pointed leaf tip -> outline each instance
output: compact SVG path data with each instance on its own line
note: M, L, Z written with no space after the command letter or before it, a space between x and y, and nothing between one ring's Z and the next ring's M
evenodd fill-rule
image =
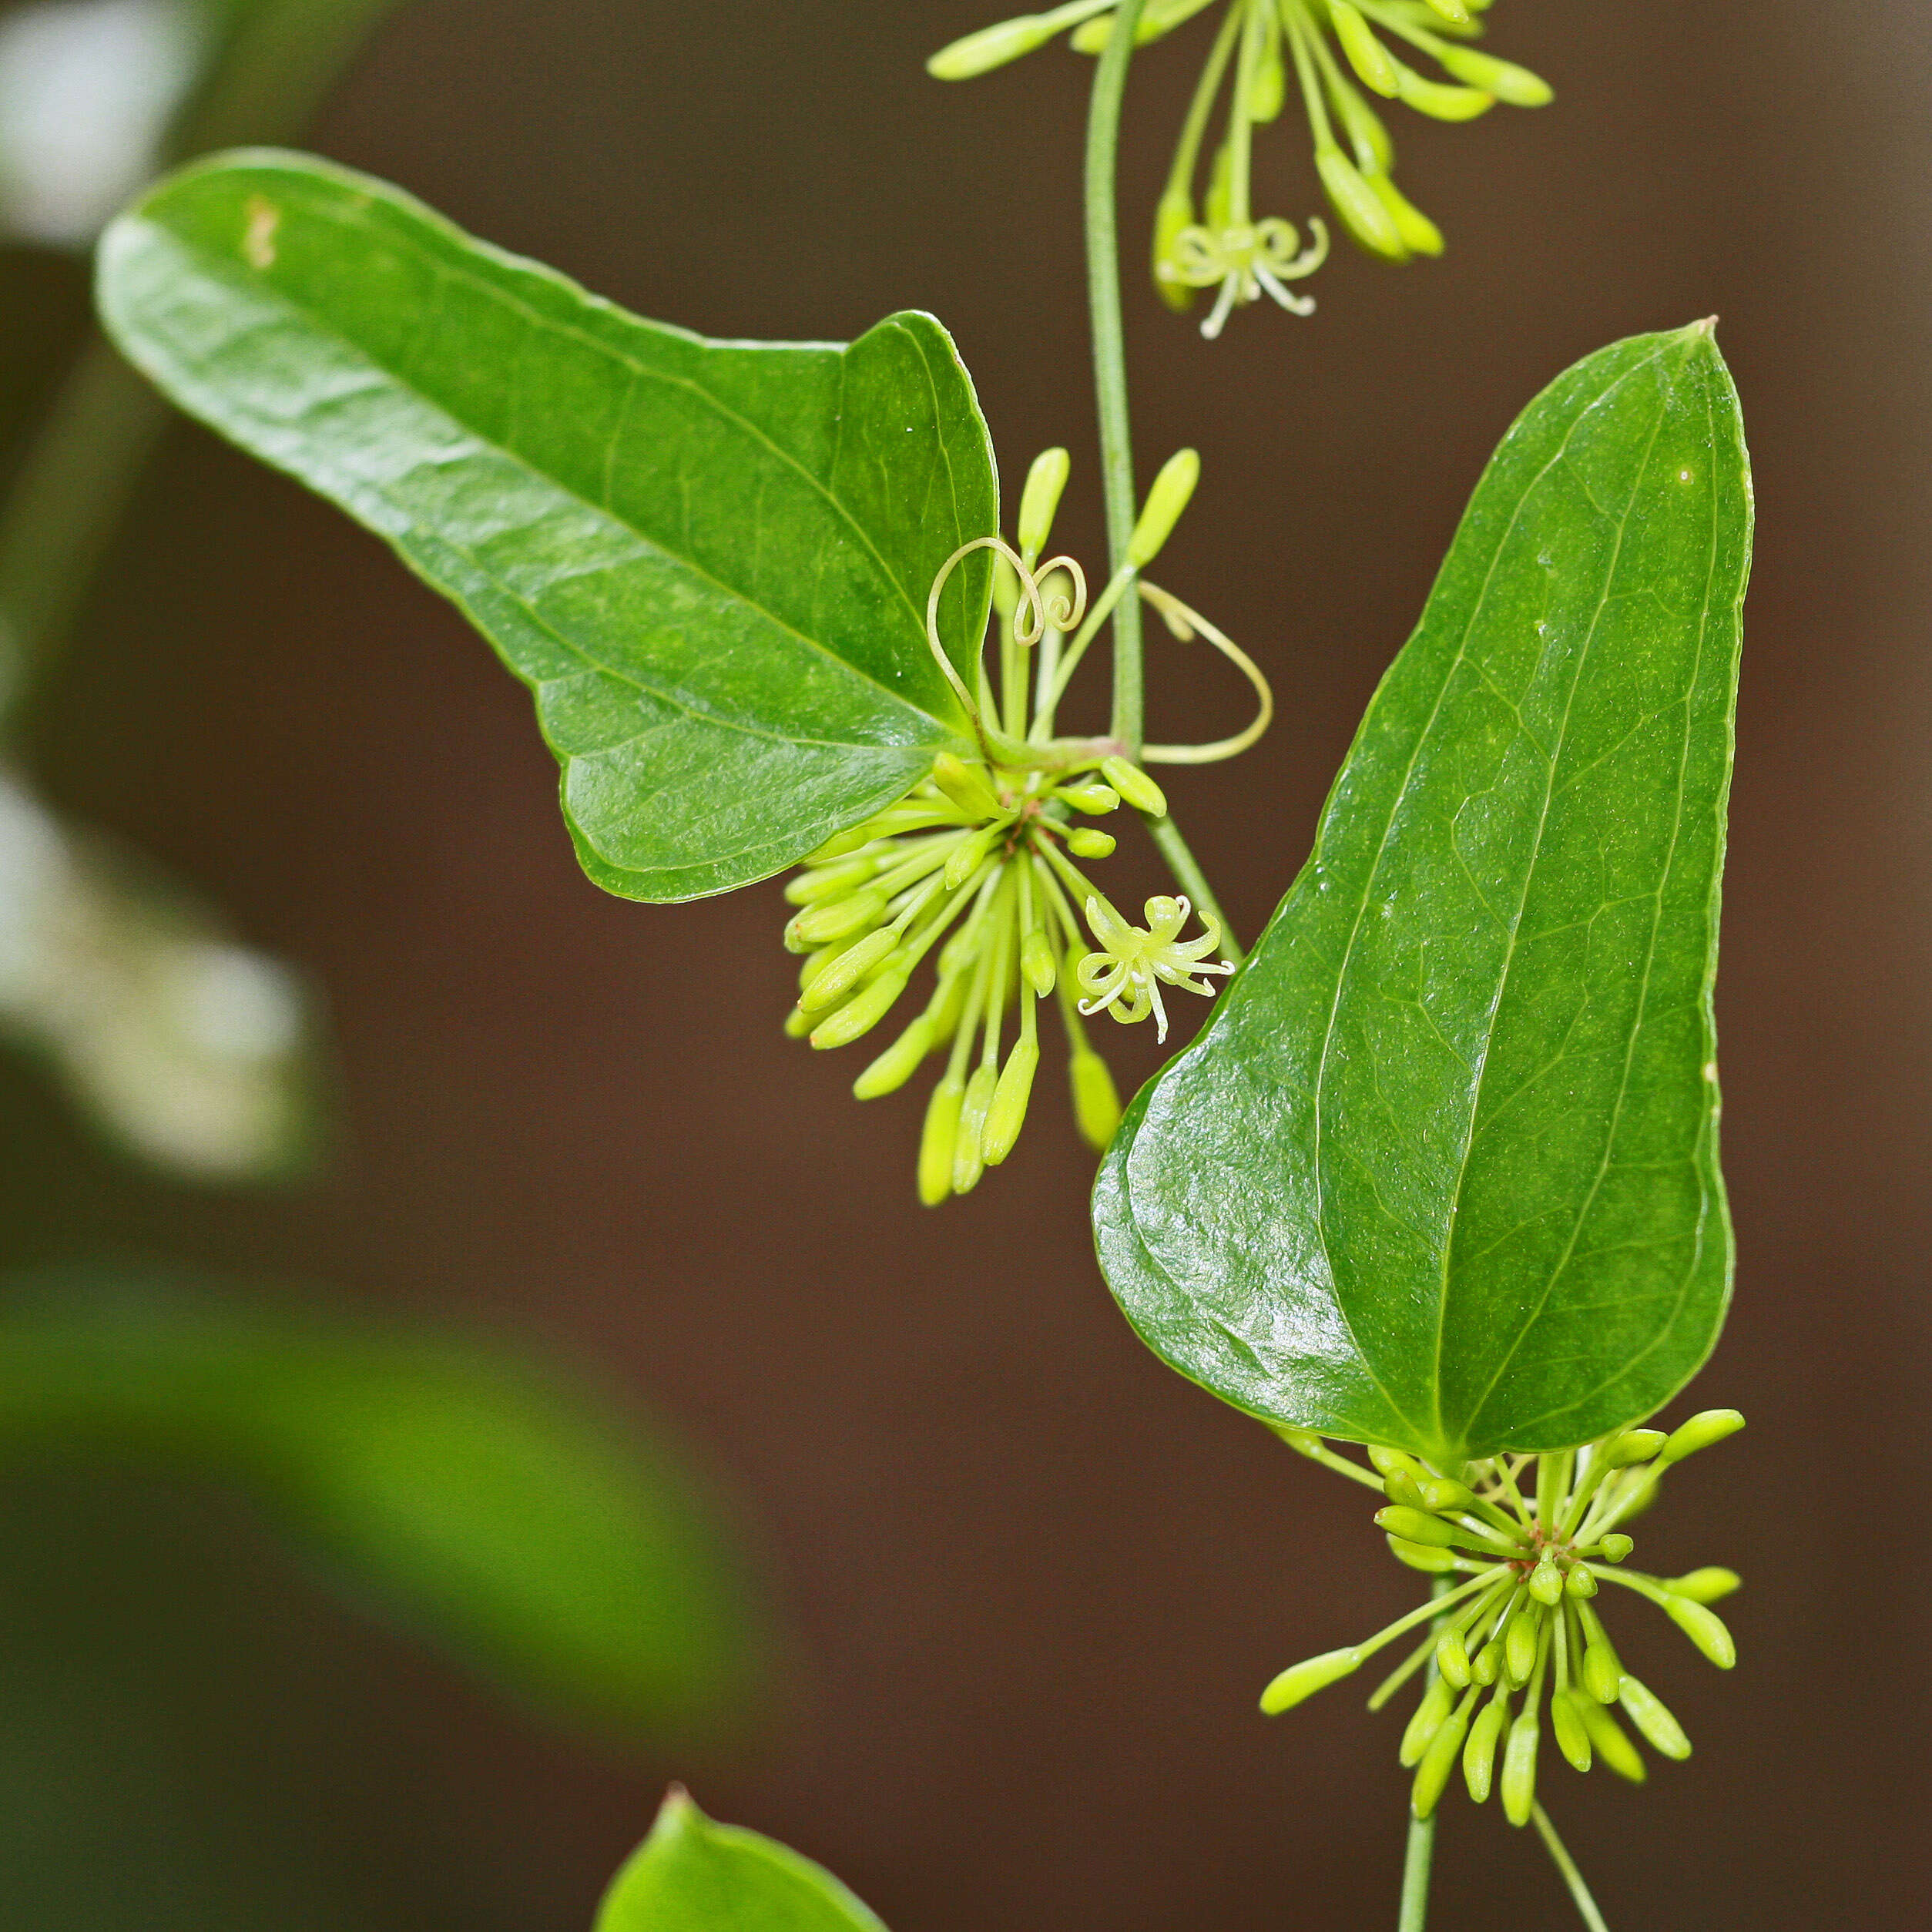
M1418 628L1378 689L1323 815L1313 854L1201 1035L1142 1091L1103 1162L1093 1199L1098 1250L1112 1291L1144 1340L1179 1371L1264 1420L1439 1457L1564 1447L1651 1414L1698 1368L1715 1340L1729 1295L1732 1246L1717 1152L1712 993L1751 499L1738 405L1704 323L1613 344L1560 376L1511 428L1478 486Z

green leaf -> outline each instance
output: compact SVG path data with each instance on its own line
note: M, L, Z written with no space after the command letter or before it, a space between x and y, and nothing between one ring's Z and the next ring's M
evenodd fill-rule
M1138 1097L1103 1165L1094 1204L1100 1256L1113 1291L1144 1340L1173 1367L1239 1407L1269 1420L1439 1457L1565 1447L1647 1415L1689 1378L1715 1343L1729 1296L1732 1246L1718 1160L1712 989L1751 500L1737 401L1708 324L1617 344L1573 367L1532 404L1505 438L1478 488L1420 622L1374 699L1323 813L1313 854L1201 1036Z
M894 315L850 345L717 343L632 317L548 270L475 241L391 186L304 156L261 150L221 157L173 176L110 226L99 252L100 312L120 347L183 408L327 497L387 540L426 581L458 602L535 695L541 725L563 769L562 803L586 872L610 891L652 901L689 899L764 877L905 791L965 726L924 635L929 587L957 548L998 528L997 485L986 428L949 337L930 316ZM940 636L968 683L990 598L991 555L978 551L953 574L940 611Z
M828 1872L773 1840L741 1828L719 1825L706 1817L681 1789L673 1788L662 1806L650 1836L620 1870L599 1907L593 1932L884 1932L878 1918Z
M510 1354L463 1340L186 1301L166 1284L130 1283L103 1297L96 1283L61 1278L26 1283L0 1316L0 1454L111 1455L237 1483L345 1581L519 1693L618 1732L715 1726L746 1693L755 1638L742 1592L682 1472L622 1407L572 1377L531 1370Z

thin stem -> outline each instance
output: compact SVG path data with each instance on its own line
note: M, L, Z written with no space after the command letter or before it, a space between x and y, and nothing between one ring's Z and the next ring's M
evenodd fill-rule
M1409 1819L1398 1932L1425 1932L1436 1821L1434 1810L1427 1819Z
M1583 1921L1592 1932L1609 1932L1607 1924L1596 1905L1580 1872L1561 1840L1542 1805L1538 1802L1533 1804L1531 1818L1565 1883Z
M1085 230L1093 350L1111 575L1122 569L1136 517L1119 273L1115 175L1122 102L1144 0L1122 0L1097 67L1091 105L1085 159ZM1141 615L1139 599L1128 598L1114 612L1115 671L1112 736L1124 743L1128 756L1137 759L1143 734L1144 709Z
M0 701L13 710L55 654L74 617L169 413L159 395L96 334L88 341L50 411L0 515L0 642L6 657L0 673Z
M1430 1816L1422 1820L1410 1815L1408 1826L1397 1932L1425 1932L1435 1830L1435 1817L1433 1810ZM1438 1600L1448 1595L1447 1578L1438 1575L1432 1581L1432 1595ZM1444 1618L1438 1613L1431 1634L1438 1634L1444 1626ZM1432 1656L1427 1668L1427 1679L1433 1682L1437 1672Z

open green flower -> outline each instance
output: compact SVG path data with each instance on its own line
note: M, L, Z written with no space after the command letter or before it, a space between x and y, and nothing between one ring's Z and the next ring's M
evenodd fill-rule
M1329 247L1324 224L1311 219L1306 248L1293 226L1276 216L1256 219L1250 204L1253 128L1278 119L1287 101L1292 69L1313 139L1314 166L1335 216L1363 248L1390 262L1442 251L1441 230L1395 187L1394 143L1367 96L1399 100L1417 112L1445 122L1473 119L1499 101L1523 107L1546 104L1553 92L1538 75L1471 47L1491 0L1228 0L1185 122L1156 219L1153 253L1155 286L1171 307L1185 310L1204 288L1219 291L1202 334L1218 336L1233 308L1266 294L1290 313L1308 314L1315 305L1286 286L1319 267ZM1020 56L1069 29L1075 48L1094 53L1105 47L1115 21L1114 0L1077 0L1049 12L1021 16L964 38L931 57L928 69L941 79L966 79ZM1147 0L1135 38L1142 44L1162 37L1214 3L1214 0ZM1200 183L1202 146L1225 89L1226 132ZM1392 49L1391 42L1434 62L1447 79L1420 73Z
M1084 908L1088 926L1101 949L1079 961L1075 974L1084 995L1078 1008L1084 1015L1108 1010L1116 1021L1133 1024L1154 1013L1159 1042L1165 1043L1169 1023L1159 989L1162 982L1207 997L1214 989L1196 975L1231 974L1233 965L1206 958L1219 948L1219 929L1212 921L1204 921L1204 935L1186 943L1178 938L1191 913L1190 902L1184 897L1157 896L1145 901L1146 929L1133 927L1098 894L1088 896Z
M1397 1558L1417 1569L1464 1578L1362 1643L1309 1659L1280 1673L1262 1694L1263 1711L1276 1715L1353 1671L1384 1646L1426 1625L1421 1640L1368 1700L1377 1710L1420 1672L1427 1685L1400 1741L1400 1763L1415 1770L1411 1808L1418 1819L1431 1815L1459 1761L1471 1800L1484 1803L1496 1783L1511 1823L1524 1825L1534 1813L1541 1710L1547 1709L1559 1753L1581 1773L1598 1759L1632 1783L1645 1780L1645 1762L1612 1711L1618 1706L1653 1749L1670 1759L1687 1758L1692 1746L1669 1709L1622 1665L1596 1607L1601 1583L1614 1583L1662 1609L1712 1663L1728 1670L1736 1660L1730 1633L1707 1605L1739 1587L1734 1571L1709 1567L1669 1580L1622 1568L1634 1543L1616 1527L1649 1506L1669 1467L1744 1426L1735 1410L1697 1414L1670 1434L1652 1429L1622 1430L1578 1449L1538 1456L1497 1456L1447 1472L1394 1449L1370 1447L1374 1472L1331 1450L1312 1431L1280 1431L1290 1446L1388 1497L1374 1518Z
M1273 713L1268 683L1249 658L1206 619L1144 578L1194 491L1200 466L1193 450L1177 451L1152 484L1120 566L1089 609L1083 572L1069 556L1042 558L1069 467L1065 450L1054 448L1032 465L1018 512L1017 549L995 538L974 539L949 558L928 596L928 642L973 731L972 750L938 753L927 776L901 800L809 854L785 895L799 910L785 928L787 948L807 954L789 1031L826 1049L864 1038L896 1005L924 959L937 951L934 984L924 1007L854 1083L861 1100L898 1090L931 1055L944 1055L944 1071L930 1097L919 1157L918 1192L929 1206L971 1190L1011 1152L1024 1122L1039 1057L1038 1004L1055 999L1070 1048L1069 1072L1076 1124L1095 1150L1105 1150L1122 1118L1112 1074L1088 1043L1082 1018L1104 1009L1123 1023L1156 1016L1163 1043L1169 1028L1161 984L1211 995L1219 928L1183 941L1189 901L1160 896L1146 901L1147 928L1132 926L1079 868L1114 851L1112 836L1080 820L1130 807L1152 820L1166 816L1165 795L1119 740L1056 736L1056 713L1069 681L1119 599L1135 595L1153 605L1179 639L1204 636L1249 677L1261 707L1247 730L1204 746L1145 745L1140 760L1196 764L1236 755L1264 730ZM944 655L933 621L948 575L964 557L981 547L995 549L998 685L981 661L974 689Z

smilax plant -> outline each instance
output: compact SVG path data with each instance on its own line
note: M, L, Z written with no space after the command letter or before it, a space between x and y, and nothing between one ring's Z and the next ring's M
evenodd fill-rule
M1085 0L973 32L933 59L942 79L978 75L1068 30L1095 65L1084 193L1108 555L1092 569L1050 545L1072 463L1058 448L1037 458L1005 535L991 439L954 342L930 315L894 314L850 344L717 342L628 314L547 269L474 240L397 190L300 154L243 150L193 165L146 193L100 247L100 311L122 351L182 408L341 505L461 607L533 696L583 869L607 891L661 904L790 875L783 943L801 958L791 1034L831 1050L900 1017L854 1080L861 1099L892 1092L936 1063L915 1162L919 1194L935 1208L1014 1154L1035 1083L1045 1002L1067 1041L1074 1121L1102 1156L1092 1207L1101 1266L1128 1320L1172 1367L1383 1500L1374 1524L1435 1594L1374 1636L1286 1669L1262 1697L1278 1713L1409 1638L1371 1709L1420 1684L1398 1756L1414 1773L1400 1924L1424 1926L1436 1808L1453 1775L1545 1840L1585 1923L1604 1923L1538 1795L1543 1730L1571 1766L1645 1777L1635 1733L1666 1759L1690 1749L1662 1699L1624 1669L1604 1610L1618 1590L1658 1608L1721 1669L1735 1651L1712 1605L1738 1583L1721 1568L1669 1579L1631 1568L1632 1523L1675 1463L1742 1425L1728 1409L1649 1428L1714 1347L1731 1288L1711 1005L1751 498L1736 399L1708 323L1615 343L1559 376L1511 428L1479 483L1418 626L1371 702L1298 876L1246 958L1149 769L1236 756L1266 727L1273 703L1262 671L1209 618L1149 578L1199 475L1184 449L1139 493L1129 438L1113 182L1122 102L1135 46L1186 29L1199 0ZM1296 314L1328 234L1253 214L1250 142L1297 85L1330 206L1350 237L1391 260L1439 250L1441 234L1393 186L1393 148L1369 93L1451 120L1550 97L1535 75L1480 50L1474 0L1226 0L1155 222L1156 286L1173 307L1216 290L1206 334L1263 292ZM602 1929L876 1925L827 1873L674 1796L602 1908ZM1225 656L1256 693L1253 725L1212 745L1149 743L1142 713L1143 607ZM1164 1041L1178 992L1215 998L1206 1025L1122 1112L1091 1025L1151 1021ZM1177 889L1125 908L1105 878L1117 823L1139 822ZM1109 726L1092 738L1058 730L1062 699L1110 632ZM1218 102L1226 126L1197 203L1203 141Z

